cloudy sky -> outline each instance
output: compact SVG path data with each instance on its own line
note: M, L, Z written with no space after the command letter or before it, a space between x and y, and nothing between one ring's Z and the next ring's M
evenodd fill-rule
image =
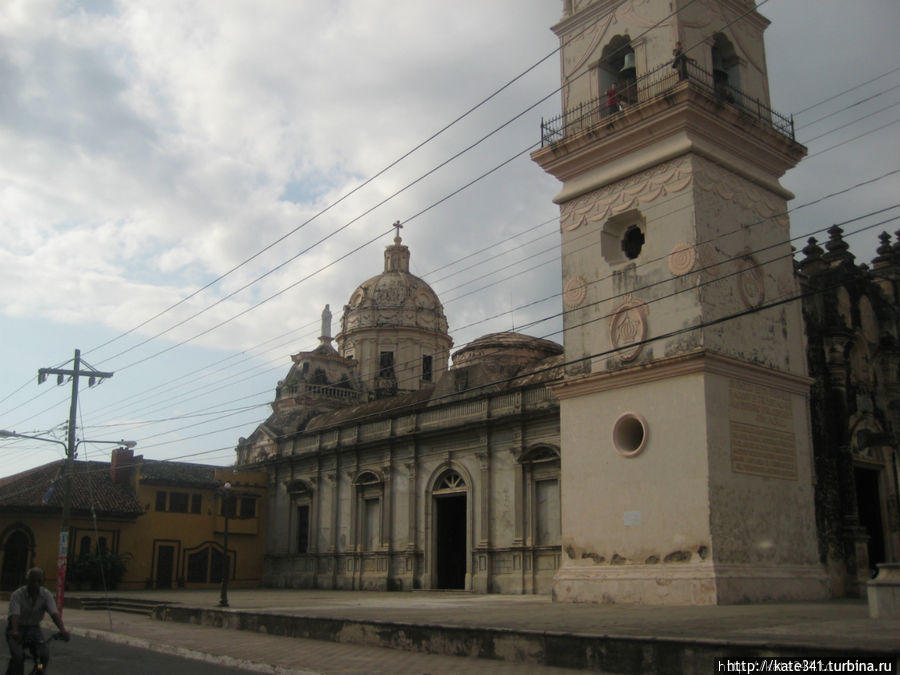
M136 440L145 457L229 464L237 438L248 435L267 414L276 381L289 369L289 354L316 346L321 309L329 302L336 319L357 284L381 271L392 222L402 220L415 274L427 279L443 300L456 347L484 333L512 328L561 341L555 195L558 185L527 158L539 138L540 119L559 113L557 40L549 29L562 15L559 0L393 0L149 2L6 0L0 11L0 428L63 438L70 388L37 383L37 368L63 366L78 347L90 365L115 377L81 394L79 438ZM796 236L891 206L900 192L898 149L900 88L900 4L893 0L821 1L766 0L759 10L773 22L766 34L773 108L796 116L798 135L810 154L782 183L796 194L795 207L866 181L871 183L791 214ZM62 457L59 444L0 440L0 476ZM900 229L895 220L847 239L861 261L873 257L877 232ZM522 77L409 156L404 155L526 70ZM110 446L85 444L80 457L106 458ZM847 226L848 231L878 222L869 218ZM466 153L453 157L506 123Z

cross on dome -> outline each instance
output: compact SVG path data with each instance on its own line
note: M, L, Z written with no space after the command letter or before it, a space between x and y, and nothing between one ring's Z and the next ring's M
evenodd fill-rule
M392 226L396 229L396 233L394 239L394 243L399 246L401 244L402 240L400 236L400 230L403 226L398 219Z

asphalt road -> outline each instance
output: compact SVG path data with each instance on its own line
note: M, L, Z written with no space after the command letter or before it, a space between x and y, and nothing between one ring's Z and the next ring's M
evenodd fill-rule
M116 674L126 673L130 675L180 675L247 674L245 670L224 667L144 649L83 637L73 636L70 642L50 641L50 664L46 672L53 675ZM2 646L3 655L0 659L0 668L5 669L8 657L8 649L4 640ZM33 661L26 659L26 673L30 672ZM45 635L50 635L51 631L45 631ZM1 625L5 632L5 622Z

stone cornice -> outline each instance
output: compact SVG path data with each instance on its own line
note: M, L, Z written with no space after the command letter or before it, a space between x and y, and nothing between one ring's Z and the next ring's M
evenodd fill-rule
M766 125L762 124L737 108L720 102L689 82L685 82L668 94L628 108L605 124L601 122L532 153L532 158L546 171L565 183L554 202L562 203L661 163L689 153L699 154L786 199L794 196L778 184L778 179L804 156L807 149Z
M446 333L436 330L405 325L390 325L387 324L379 326L366 326L356 327L340 332L334 339L340 343L351 337L356 337L363 333L365 336L380 335L383 333L400 334L407 333L413 335L427 335L445 342L449 345L448 349L452 347L453 341L451 337Z
M561 37L565 34L577 30L583 30L585 26L597 20L598 17L609 13L615 12L618 6L624 4L624 0L598 0L587 7L574 13L570 16L565 17L550 28L556 35ZM747 13L748 3L743 0L719 0L735 16L741 16L741 21L762 31L770 25L771 21L757 11Z
M700 373L712 374L744 381L781 390L793 394L808 396L809 389L814 380L806 376L776 370L707 351L700 351L659 360L653 363L616 371L591 374L550 386L551 390L560 400L667 379Z

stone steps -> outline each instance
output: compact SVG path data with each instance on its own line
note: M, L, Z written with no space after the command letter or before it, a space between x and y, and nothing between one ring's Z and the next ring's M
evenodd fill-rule
M105 610L152 616L154 608L172 604L168 602L156 600L147 600L132 598L93 596L70 596L65 599L65 607L90 611L101 611Z

